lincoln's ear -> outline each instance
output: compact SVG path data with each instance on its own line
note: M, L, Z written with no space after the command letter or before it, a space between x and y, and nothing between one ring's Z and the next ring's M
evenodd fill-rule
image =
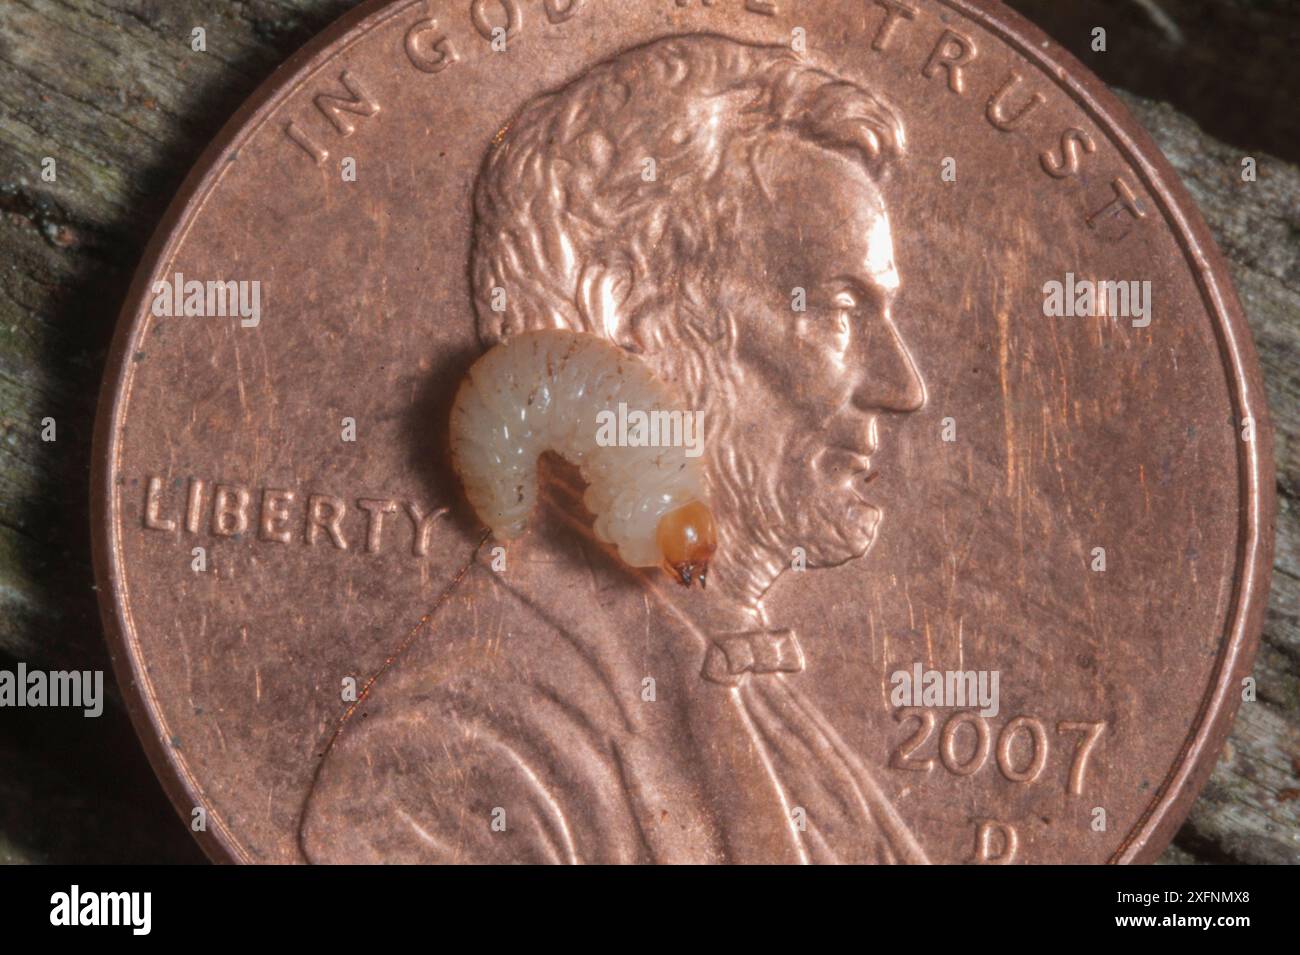
M634 353L641 351L630 323L628 305L633 283L631 269L622 263L590 262L582 271L578 286L578 305L585 327Z

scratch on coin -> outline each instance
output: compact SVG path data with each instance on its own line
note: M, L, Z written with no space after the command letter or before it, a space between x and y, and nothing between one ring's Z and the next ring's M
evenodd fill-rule
M418 835L420 839L440 853L451 854L449 848L442 842L434 837L403 809L399 806L395 810L398 816Z
M354 714L367 700L375 684L399 660L404 657L426 625L444 605L459 586L473 565L482 546L488 539L490 532L485 532L478 540L468 558L437 598L431 608L414 624L401 644L366 682L358 694L356 701L350 704L338 721L328 741L318 756L310 784L307 788L298 816L297 835L299 849L304 858L310 858L305 842L305 819L311 797L319 783L320 775L330 753Z
M238 339L237 338L232 342L236 368L236 383L241 411L246 419L250 417L246 397Z
M999 368L999 379L1003 405L1004 441L1006 456L1006 495L1010 498L1014 493L1015 472L1016 466L1014 424L1012 414L1008 365L1009 361L1009 331L1008 326L1009 314L1005 306L1001 306L995 311L998 326Z

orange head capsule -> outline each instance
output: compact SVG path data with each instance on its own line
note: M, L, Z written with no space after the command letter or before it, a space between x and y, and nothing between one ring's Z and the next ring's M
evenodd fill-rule
M695 501L663 515L657 529L657 542L664 556L665 569L684 586L688 587L697 579L701 587L705 587L708 563L717 546L715 526L710 508L702 502Z

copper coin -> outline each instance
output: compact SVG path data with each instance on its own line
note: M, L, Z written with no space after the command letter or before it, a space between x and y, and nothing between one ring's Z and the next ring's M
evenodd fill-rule
M364 3L285 65L231 121L183 186L146 256L122 315L98 427L96 552L107 631L139 732L177 808L214 859L242 861L1136 862L1159 855L1209 772L1244 690L1267 590L1273 516L1271 434L1252 345L1222 260L1170 166L1099 81L1028 23L995 3L960 0L662 0L633 4L587 0ZM528 534L504 548L484 535L448 462L448 410L465 369L492 343L537 326L598 333L635 353L701 411L719 547L705 591L627 567L592 535L576 470L550 461Z

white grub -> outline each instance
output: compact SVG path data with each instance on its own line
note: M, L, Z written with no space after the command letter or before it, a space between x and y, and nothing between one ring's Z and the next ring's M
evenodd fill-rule
M515 539L523 533L537 498L537 458L548 449L577 466L588 485L583 501L595 517L593 530L598 538L615 546L621 558L632 567L663 566L682 583L702 582L715 544L712 515L708 508L702 457L688 455L686 447L601 446L597 439L600 412L616 412L619 404L646 412L685 410L677 395L634 355L598 336L558 329L522 333L492 348L474 363L458 391L451 414L451 448L453 462L476 513L499 540Z

